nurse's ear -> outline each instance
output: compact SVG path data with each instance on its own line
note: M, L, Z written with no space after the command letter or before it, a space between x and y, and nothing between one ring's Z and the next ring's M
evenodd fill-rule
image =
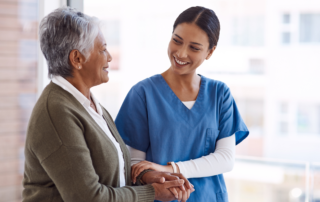
M213 47L213 48L208 51L208 56L207 54L206 60L207 60L211 57L213 53L216 48L216 46Z

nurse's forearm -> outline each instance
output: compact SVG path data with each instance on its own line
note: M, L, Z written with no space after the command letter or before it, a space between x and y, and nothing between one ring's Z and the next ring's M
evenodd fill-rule
M197 159L181 162L176 163L179 167L181 173L188 178L192 178L207 177L216 175L231 171L233 167L235 159L235 135L221 139L217 141L216 148L215 152Z
M178 171L188 178L202 177L206 177L220 174L231 171L233 167L234 163L235 155L235 135L221 139L217 141L216 148L215 152L197 159L181 162L176 163ZM138 163L146 159L146 153L142 151L133 148L129 146L127 146L130 152L131 156L131 165Z
M131 158L131 166L140 162L146 160L146 153L142 151L138 150L127 145L126 145L129 151Z

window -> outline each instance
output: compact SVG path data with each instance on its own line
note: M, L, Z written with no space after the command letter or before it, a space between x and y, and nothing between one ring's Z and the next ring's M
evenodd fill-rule
M287 122L283 121L281 121L279 126L279 130L280 134L287 134L289 130L289 127Z
M290 44L291 38L291 33L289 32L286 32L282 33L282 43L285 44Z
M249 62L249 69L250 73L257 74L262 74L264 73L265 63L264 65L264 60L262 59L250 59Z
M27 40L21 39L19 43L19 56L21 60L26 61L36 61L37 59L37 41L36 39L30 40L29 39Z
M258 136L263 134L264 120L264 104L263 100L257 99L237 99L236 102L240 111L242 117L248 128L250 132L250 135L256 135Z
M292 113L294 113L294 107L291 103L291 106L287 101L283 101L278 104L277 115L277 133L280 135L293 135L291 134L295 131L292 130L292 122L290 117L292 117Z
M19 1L18 6L18 12L17 12L19 16L18 15L20 22L21 20L24 24L25 23L29 21L37 21L38 19L38 10L37 12L38 6L38 2L34 0L29 0L31 1Z
M281 14L280 23L280 43L283 45L288 45L293 44L297 41L296 40L297 31L296 33L297 26L296 20L296 16L295 14L287 13L286 12Z
M320 105L312 104L307 104L303 103L305 104L300 104L298 105L297 122L297 132L300 134L320 134L320 129L319 125L320 121Z
M288 103L283 102L283 103L280 104L280 113L283 114L287 114L288 112Z
M290 19L291 21L290 17L291 18L290 14L283 14L283 23L286 24L290 24Z
M254 16L247 17L249 16L246 16L242 17L238 17L234 18L233 25L233 43L234 45L247 46L263 46L264 44L264 18L265 17L261 16L252 17Z
M300 29L300 42L305 43L320 43L320 13L316 14L312 14L308 13L310 14L300 14L300 26L299 31Z

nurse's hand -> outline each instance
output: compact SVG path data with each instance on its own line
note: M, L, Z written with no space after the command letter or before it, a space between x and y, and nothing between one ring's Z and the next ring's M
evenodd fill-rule
M178 173L170 173L170 175L175 176L181 179L183 179L185 180L185 184L183 186L174 188L170 188L170 190L174 195L176 191L177 193L178 191L178 196L179 196L177 200L180 201L184 202L185 201L189 198L191 193L195 191L194 186L182 175L184 174Z
M142 171L150 169L151 170L153 170L161 172L167 172L172 173L173 171L173 169L171 165L165 165L165 166L157 164L152 162L146 161L142 161L132 166L131 169L132 180L135 184L136 178Z
M190 194L194 191L192 191L189 189L182 190L178 187L173 187L169 188L169 189L173 195L177 196L176 199L177 200L183 202L187 201L188 198L189 200Z
M180 198L179 193L175 194L174 194L169 190L172 188L176 187L183 186L184 182L184 180L180 179L181 180L168 181L161 184L159 183L153 183L152 186L154 187L155 193L155 200L165 201L169 201L176 200ZM182 200L182 197L181 198Z
M175 195L179 195L189 198L190 194L191 193L195 191L194 186L189 182L187 178L186 178L181 174L164 172L152 171L148 171L150 172L146 172L141 178L142 181L146 184L158 183L162 183L170 181L175 181L181 179L185 180L184 181L184 184L179 187L177 187L169 190ZM181 190L181 194L180 192Z
M181 201L185 201L189 198L191 193L195 191L194 186L188 181L189 180L182 175L184 174L178 173L159 172L157 171L149 171L144 174L141 178L142 181L146 184L150 184L159 183L161 184L166 183L169 181L176 181L180 179L184 179L184 184L178 187L173 187L169 188L170 192L177 198L175 200Z

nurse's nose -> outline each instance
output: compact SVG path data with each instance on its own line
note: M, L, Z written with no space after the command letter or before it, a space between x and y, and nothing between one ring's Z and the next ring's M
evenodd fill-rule
M177 56L180 58L187 58L187 54L188 56L187 51L187 47L185 46L181 47L177 52Z

